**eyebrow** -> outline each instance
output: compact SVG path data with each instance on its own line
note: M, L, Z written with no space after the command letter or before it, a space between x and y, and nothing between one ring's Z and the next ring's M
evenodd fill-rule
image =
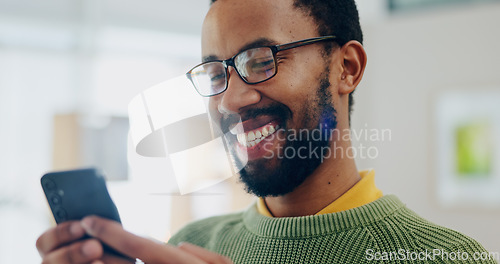
M267 46L277 45L277 42L268 38L260 38L247 44L240 48L238 52L236 54L249 49L254 48L260 47ZM214 55L207 55L209 56L205 56L202 58L202 62L206 62L220 60L218 56Z

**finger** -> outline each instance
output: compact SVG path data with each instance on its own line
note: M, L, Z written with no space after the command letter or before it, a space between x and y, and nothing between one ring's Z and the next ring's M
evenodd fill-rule
M98 239L123 254L132 258L138 258L147 263L178 263L201 264L205 262L196 257L171 245L161 244L148 239L137 236L124 230L120 224L114 221L94 216L90 216L83 219L81 223L88 234Z
M94 239L87 239L89 240L79 241L72 244L55 250L46 255L43 259L43 263L46 264L54 263L61 264L67 264L88 263L102 257L103 251L101 243Z
M233 262L228 258L224 256L218 254L214 252L209 251L203 248L189 243L184 242L180 244L179 243L178 248L195 256L209 263L216 264L220 263L225 264L232 264Z
M59 224L55 227L50 229L43 234L37 239L36 244L37 249L39 253L42 257L48 253L70 242L81 238L85 235L85 231L81 225L78 221L70 221Z

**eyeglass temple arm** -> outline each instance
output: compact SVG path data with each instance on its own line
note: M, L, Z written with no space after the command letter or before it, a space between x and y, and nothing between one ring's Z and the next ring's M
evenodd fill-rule
M317 42L323 41L336 39L336 36L331 35L331 36L318 37L302 40L289 43L280 45L276 45L276 51L281 51L290 49L307 45Z

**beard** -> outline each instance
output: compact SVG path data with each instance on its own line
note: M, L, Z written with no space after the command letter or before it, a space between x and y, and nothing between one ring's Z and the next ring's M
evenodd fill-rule
M250 161L244 167L234 151L234 148L230 148L235 163L238 168L242 168L239 172L240 179L244 184L247 192L254 194L259 197L276 196L281 196L291 192L303 183L323 161L325 153L322 151L316 155L296 155L301 151L305 150L310 152L315 149L323 150L329 148L330 142L330 134L337 127L336 111L333 105L329 79L327 73L320 81L319 86L316 90L316 97L304 108L304 118L305 128L294 129L295 132L299 130L302 132L307 131L307 135L311 135L314 130L319 131L322 136L313 139L309 136L304 138L300 137L290 140L289 134L292 129L282 128L279 130L284 132L286 140L282 148L283 152L281 156L275 155L276 161L264 158L259 160ZM292 114L289 108L282 104L276 104L264 109L250 110L249 117L255 117L262 114L272 114L279 117L283 124L287 123L286 121L291 119ZM287 155L287 153L295 153L295 155ZM311 124L307 120L315 122Z

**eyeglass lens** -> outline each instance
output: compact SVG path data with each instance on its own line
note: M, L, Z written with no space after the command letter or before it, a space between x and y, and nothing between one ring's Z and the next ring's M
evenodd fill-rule
M274 76L276 72L276 64L272 50L268 47L262 47L247 50L242 52L235 56L234 61L234 65L240 77L246 82L250 84L258 83L266 80ZM190 75L192 82L200 94L204 96L208 96L220 93L226 89L227 81L227 72L223 63L219 61L203 63L191 70Z

